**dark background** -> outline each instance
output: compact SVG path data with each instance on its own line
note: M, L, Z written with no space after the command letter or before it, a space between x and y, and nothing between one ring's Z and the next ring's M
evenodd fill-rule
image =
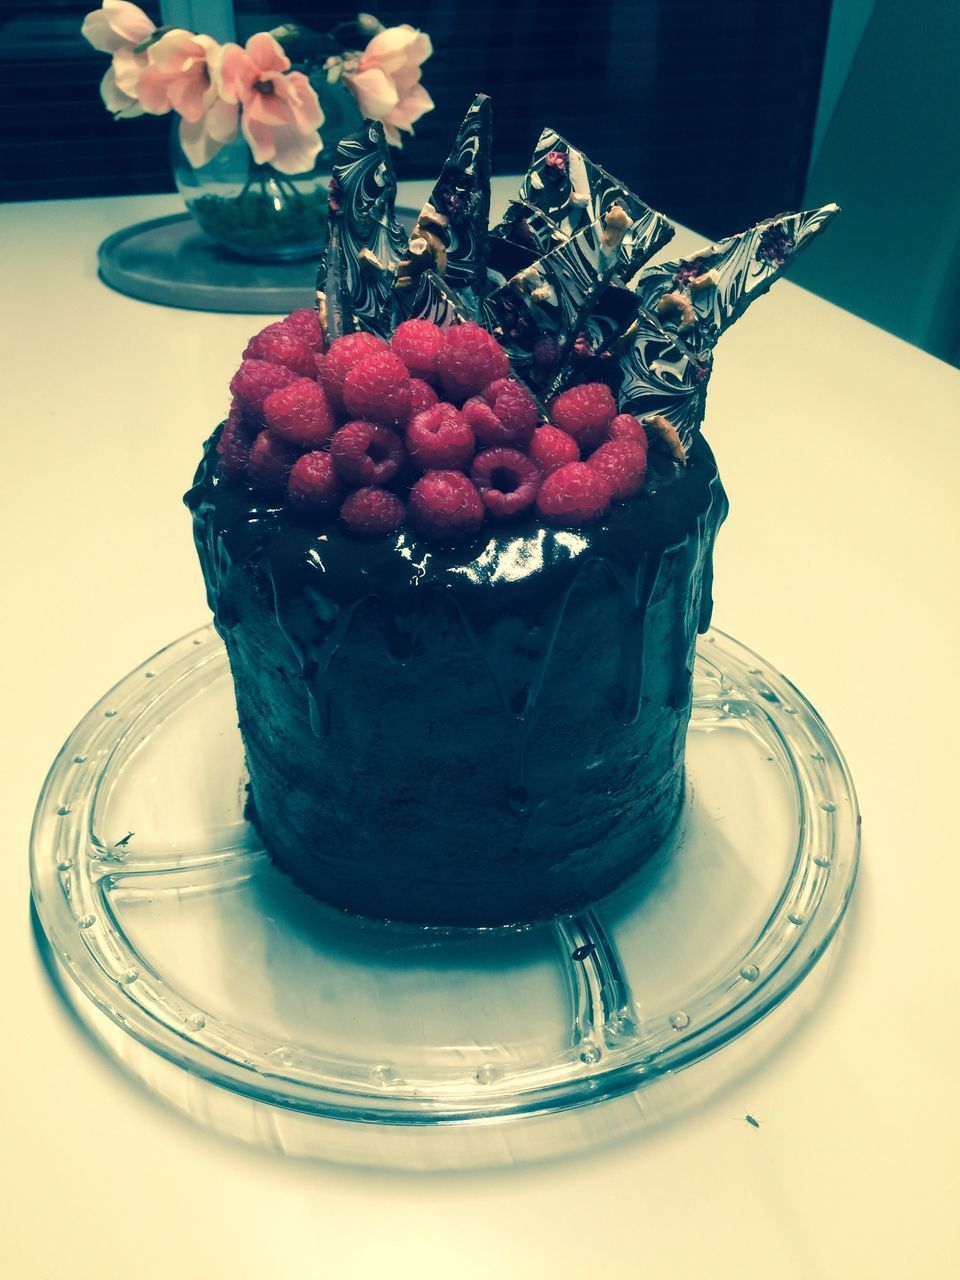
M403 0L371 7L386 25L407 21L431 34L436 53L424 66L424 82L437 104L396 159L400 178L434 175L449 145L454 124L478 89L493 95L496 127L494 165L498 172L521 172L543 125L551 124L657 208L713 237L802 204L831 0L811 0L801 9L762 0L587 0L572 5L550 0ZM97 85L109 62L79 38L80 23L96 0L0 0L0 102L8 127L0 139L0 199L12 200L173 191L168 158L169 119L144 117L115 123L101 104ZM323 31L356 13L355 7L239 1L235 9L241 38L290 19ZM159 6L148 2L140 6L159 23Z

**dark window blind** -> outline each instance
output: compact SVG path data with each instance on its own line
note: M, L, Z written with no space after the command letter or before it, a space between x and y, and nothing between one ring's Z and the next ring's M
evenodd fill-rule
M496 127L495 166L499 172L522 171L542 125L549 123L666 213L713 236L799 204L806 176L831 0L811 0L802 11L761 0L613 0L567 4L551 0L489 0L464 4L446 0L403 0L372 7L387 25L407 21L431 33L436 52L424 69L424 80L438 107L417 125L416 135L395 158L400 177L432 176L445 154L455 123L478 89L493 95ZM0 199L13 200L173 190L168 161L169 119L113 122L99 101L98 84L108 62L79 38L80 22L93 0L44 0L28 4L0 0L0 95L10 127L0 138ZM314 4L240 3L235 6L241 37L289 19L324 30L356 12ZM158 21L158 5L141 6Z

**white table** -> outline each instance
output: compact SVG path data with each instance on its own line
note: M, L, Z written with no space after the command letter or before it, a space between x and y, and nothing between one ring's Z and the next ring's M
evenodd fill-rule
M780 1049L716 1098L631 1139L576 1158L490 1172L415 1175L294 1161L228 1142L174 1114L123 1075L78 1031L49 985L30 936L26 845L36 794L60 742L92 702L140 659L208 617L181 500L205 437L226 408L226 386L245 340L264 319L167 310L114 294L96 279L95 246L111 230L179 208L172 196L9 205L0 212L8 309L4 327L3 537L6 868L0 931L5 992L2 1072L4 1176L0 1274L48 1280L223 1276L575 1277L618 1275L814 1278L947 1277L956 1267L960 1072L956 943L960 880L956 823L958 477L960 473L960 373L788 283L779 285L721 342L707 429L720 461L733 512L718 542L716 623L781 667L816 704L850 759L865 818L862 875L826 991ZM404 199L417 204L425 189L414 183Z

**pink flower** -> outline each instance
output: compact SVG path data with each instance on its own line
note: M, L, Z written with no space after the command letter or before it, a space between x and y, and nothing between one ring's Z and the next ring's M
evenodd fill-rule
M434 107L433 101L420 83L421 65L432 53L432 44L429 36L406 24L382 30L373 37L360 57L355 70L345 69L344 78L356 97L363 116L383 121L386 140L394 146L403 146L399 130L413 133L413 123Z
M139 100L145 111L158 116L174 110L180 115L179 136L185 154L193 167L197 168L209 162L226 143L232 141L237 132L239 109L236 103L228 103L220 97L213 72L221 53L221 46L210 37L176 29L165 34L147 50L148 66L141 72L138 89Z
M124 0L103 0L102 9L87 13L80 32L96 50L112 54L112 63L101 80L100 90L105 106L116 116L124 118L134 117L144 113L137 96L140 77L147 64L147 54L134 52L136 46L149 38L155 30L154 24L137 6Z
M323 144L317 130L325 119L316 94L303 72L289 72L290 62L279 43L268 33L258 33L248 40L244 49L235 44L224 45L215 73L219 94L225 102L242 106L241 127L256 163L268 163L281 173L296 174L311 169Z

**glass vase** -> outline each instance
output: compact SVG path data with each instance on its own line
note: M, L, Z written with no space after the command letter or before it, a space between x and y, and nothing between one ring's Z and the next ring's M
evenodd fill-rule
M259 261L289 261L317 257L326 243L328 192L333 160L340 137L360 127L361 117L351 93L343 85L317 85L325 119L320 131L324 143L311 170L292 175L279 172L270 165L256 163L242 134L221 149L209 164L194 169L181 148L176 121L172 135L172 162L175 181L190 213L208 236L236 255Z

